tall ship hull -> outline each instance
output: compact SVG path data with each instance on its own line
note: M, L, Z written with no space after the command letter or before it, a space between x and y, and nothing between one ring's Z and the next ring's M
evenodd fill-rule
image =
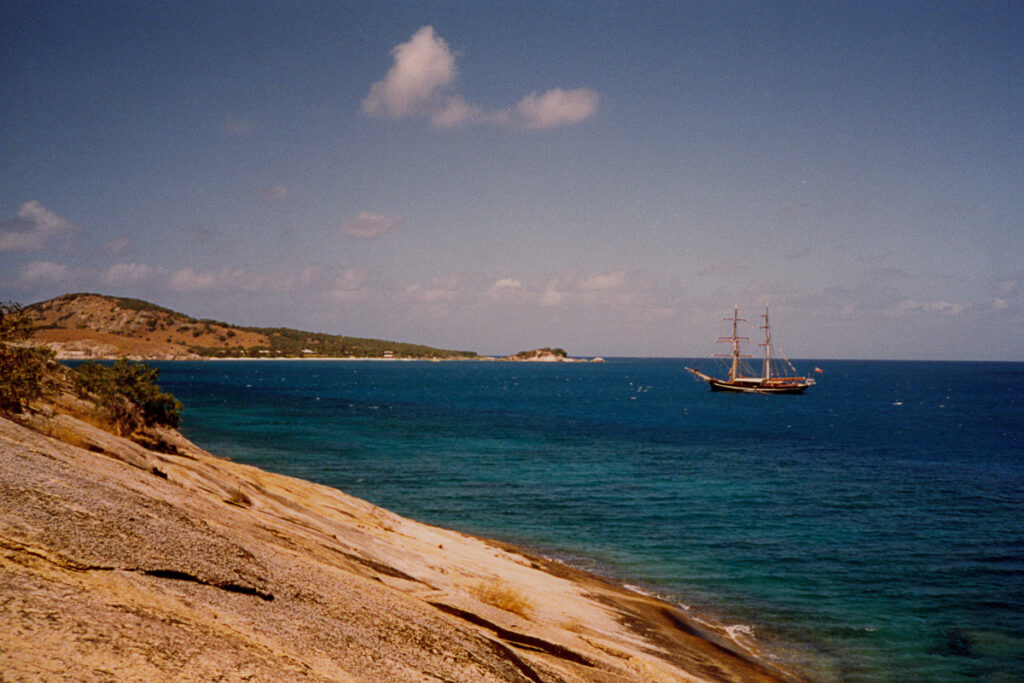
M687 368L692 373L709 384L711 391L722 392L751 393L778 394L800 394L816 382L812 379L798 377L776 378L766 381L759 378L742 378L732 381L714 378L693 369Z
M722 392L774 394L801 394L816 383L814 379L801 376L778 376L773 372L771 350L771 333L767 307L764 318L765 341L761 345L765 349L763 369L761 376L742 375L741 359L751 357L740 354L740 344L750 341L747 337L738 336L738 323L745 320L738 318L738 309L734 309L734 317L724 319L733 323L733 332L731 337L720 338L719 342L732 343L732 353L727 356L731 359L730 371L726 379L715 378L690 367L685 368L699 379L708 383L712 392Z

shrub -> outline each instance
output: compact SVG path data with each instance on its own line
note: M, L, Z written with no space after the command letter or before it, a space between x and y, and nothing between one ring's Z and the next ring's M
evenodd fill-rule
M177 315L174 311L145 301L133 298L114 298L120 308L144 312L161 313L166 314ZM103 296L101 295L92 295L95 296Z
M516 354L516 358L531 358L538 354L550 354L559 357L566 357L567 355L566 351L559 347L551 348L553 347L545 347L530 351L522 351Z
M230 493L229 497L225 499L225 502L240 507L249 507L253 504L251 498L243 491L239 488L234 488Z
M32 321L24 311L20 304L12 301L0 302L0 342L15 342L25 340L29 335L33 327Z
M54 392L57 386L48 368L54 354L48 349L18 345L31 333L32 323L18 302L0 302L0 413L19 413L32 401Z
M155 383L160 371L142 363L134 363L123 358L108 366L91 361L78 367L77 382L81 391L97 395L99 409L105 413L122 435L131 434L144 427L162 425L172 427L178 426L183 405L171 394L164 391Z

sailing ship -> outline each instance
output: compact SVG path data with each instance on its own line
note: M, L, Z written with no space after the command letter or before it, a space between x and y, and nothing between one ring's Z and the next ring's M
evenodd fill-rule
M731 318L723 318L733 323L731 336L719 338L719 343L731 343L732 349L731 354L716 354L717 356L732 358L727 380L715 378L687 366L688 371L709 384L712 391L777 394L800 394L816 383L813 378L798 376L779 376L773 368L771 333L767 306L762 317L764 321L765 341L759 345L764 347L763 369L761 376L743 375L743 364L740 359L753 357L740 353L740 344L749 342L749 337L738 336L738 323L747 321L738 317L738 306ZM794 374L796 369L789 364L790 369Z

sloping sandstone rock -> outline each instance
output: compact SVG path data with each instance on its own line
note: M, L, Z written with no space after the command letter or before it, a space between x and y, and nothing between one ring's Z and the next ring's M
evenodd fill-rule
M720 633L698 630L671 606L501 544L414 522L329 488L215 458L172 432L162 434L178 454L153 452L65 415L35 416L33 429L0 418L0 679L4 681L608 681L777 680L785 677L736 647Z

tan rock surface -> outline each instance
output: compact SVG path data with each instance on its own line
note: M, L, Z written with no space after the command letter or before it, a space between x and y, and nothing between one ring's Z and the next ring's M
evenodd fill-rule
M777 680L787 677L765 666L717 633L697 629L674 607L508 546L408 520L336 490L216 458L171 432L164 433L178 454L153 452L66 415L35 416L31 429L0 417L0 681L604 681Z

